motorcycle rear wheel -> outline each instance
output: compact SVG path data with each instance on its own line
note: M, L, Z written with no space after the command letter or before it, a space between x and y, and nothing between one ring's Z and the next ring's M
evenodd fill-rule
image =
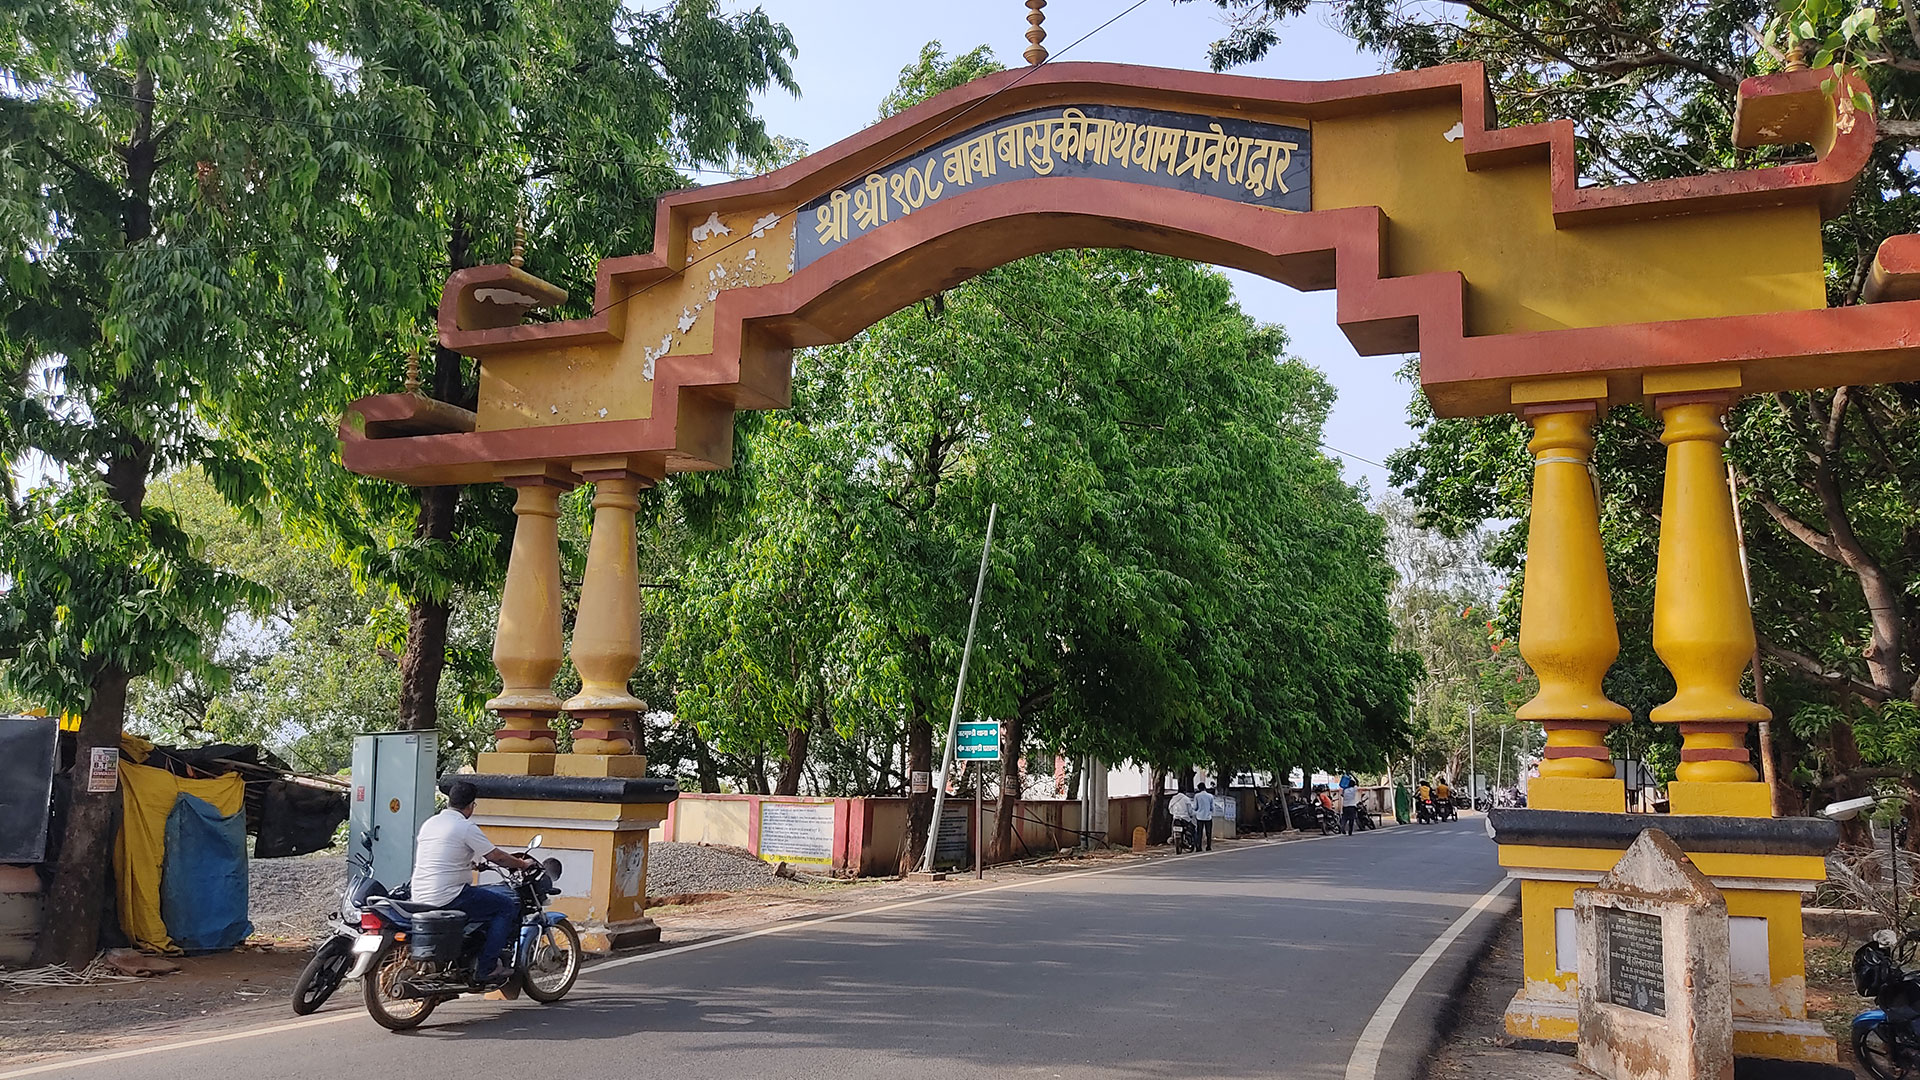
M578 933L571 923L563 920L551 927L543 927L534 947L533 955L525 959L520 972L522 986L530 998L543 1004L557 1002L569 992L579 973L582 960L582 946Z
M414 969L405 949L393 949L375 970L368 972L362 979L365 1003L370 1016L381 1026L392 1031L404 1031L416 1027L427 1019L437 1004L438 999L430 997L410 998L399 996L399 985Z
M292 991L292 1009L296 1015L307 1015L318 1009L341 984L351 965L351 947L355 939L339 934L334 934L321 944L301 973Z
M1892 1024L1885 1021L1873 1024L1856 1026L1853 1031L1853 1048L1855 1060L1876 1080L1906 1080L1914 1074L1907 1049L1900 1046Z

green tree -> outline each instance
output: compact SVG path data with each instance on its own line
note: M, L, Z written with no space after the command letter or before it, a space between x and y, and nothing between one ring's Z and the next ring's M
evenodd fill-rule
M547 275L576 284L609 242L640 248L650 241L650 196L685 181L665 160L717 161L768 144L748 96L773 82L791 89L791 36L759 12L723 16L711 0L633 11L611 1L543 6L499 0L417 0L395 4L118 5L65 0L0 11L0 223L0 372L16 391L0 414L13 587L0 600L0 648L11 693L84 714L80 751L117 746L130 680L149 673L216 668L206 654L226 611L259 592L199 559L168 515L144 505L151 478L194 463L234 505L250 509L271 486L287 524L328 540L365 585L398 588L410 603L400 700L407 723L432 725L446 657L479 658L447 642L457 582L485 592L499 571L506 500L497 490L407 492L340 473L331 426L353 396L394 386L405 357L430 339L434 301L447 271L506 253L516 203L527 193ZM42 938L41 959L83 963L96 941L112 797L73 791L50 898L72 914ZM462 357L436 350L422 389L445 402L470 404L475 373ZM38 490L14 490L25 469L50 477Z
M449 271L508 259L518 216L526 222L528 270L567 287L575 299L565 316L586 315L598 260L611 252L647 250L652 244L653 200L690 184L689 166L766 163L782 151L752 111L751 95L775 85L793 92L791 34L759 10L722 14L714 0L678 0L655 9L632 9L613 0L551 5L477 0L416 0L405 19L390 6L357 12L336 54L354 73L353 124L382 135L369 148L370 190L342 238L341 274L354 300L334 349L345 378L297 379L229 405L229 426L245 432L291 522L334 545L365 585L396 588L406 601L407 627L401 662L399 720L407 729L437 726L444 666L452 658L460 684L480 687L493 679L484 651L449 643L449 628L463 620L454 598L488 596L501 579L511 528L510 495L499 486L406 488L345 474L338 463L333 424L354 397L398 389L409 355L425 353L420 392L464 409L476 407L478 365L432 342L440 287ZM455 727L478 723L480 695L468 695ZM298 402L289 437L288 401Z
M230 610L261 598L256 589L204 562L170 513L146 501L153 476L195 462L224 494L242 503L258 491L257 474L201 412L262 369L289 360L282 345L292 337L324 336L336 300L327 247L352 177L339 148L312 127L225 123L221 114L322 116L342 95L308 46L328 13L295 3L126 5L62 2L8 7L0 18L0 259L0 368L12 388L0 443L5 473L37 473L40 486L8 493L0 645L12 691L51 709L80 712L79 758L117 748L131 679L181 670L215 678L205 647ZM39 960L81 966L91 957L100 923L113 796L62 786L66 822L48 902L65 913L41 938Z

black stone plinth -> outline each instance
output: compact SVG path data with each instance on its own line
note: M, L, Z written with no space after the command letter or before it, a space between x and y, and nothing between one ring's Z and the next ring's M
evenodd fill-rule
M1694 815L1641 814L1525 809L1493 809L1489 814L1489 829L1497 843L1504 845L1531 845L1625 850L1644 829L1661 829L1686 852L1824 856L1839 844L1839 823L1821 818L1758 818Z
M634 778L542 776L473 773L448 775L438 782L443 793L458 781L472 784L480 798L630 804L667 804L676 800L679 792L674 780L655 777Z

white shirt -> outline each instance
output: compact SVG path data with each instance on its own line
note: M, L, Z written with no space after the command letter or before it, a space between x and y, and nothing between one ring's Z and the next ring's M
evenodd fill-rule
M1214 806L1215 798L1211 792L1201 791L1194 796L1195 809L1194 813L1196 821L1211 821L1214 815Z
M1193 820L1193 799L1184 792L1174 792L1169 801L1169 811L1172 818L1176 820Z
M457 810L448 807L422 824L417 838L414 865L411 880L413 902L437 905L447 904L473 881L473 865L495 847L478 826Z
M1341 789L1341 803L1343 807L1356 807L1359 803L1359 790L1357 786L1350 786Z

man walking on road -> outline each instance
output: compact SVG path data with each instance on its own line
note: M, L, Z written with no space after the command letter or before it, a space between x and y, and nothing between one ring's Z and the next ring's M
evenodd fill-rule
M1355 780L1350 774L1344 774L1341 778L1340 782L1342 817L1342 825L1344 833L1350 836L1354 834L1359 815L1359 789Z
M1212 823L1215 799L1211 789L1211 784L1201 785L1194 799L1194 815L1198 831L1195 846L1199 851L1210 851L1212 843Z

